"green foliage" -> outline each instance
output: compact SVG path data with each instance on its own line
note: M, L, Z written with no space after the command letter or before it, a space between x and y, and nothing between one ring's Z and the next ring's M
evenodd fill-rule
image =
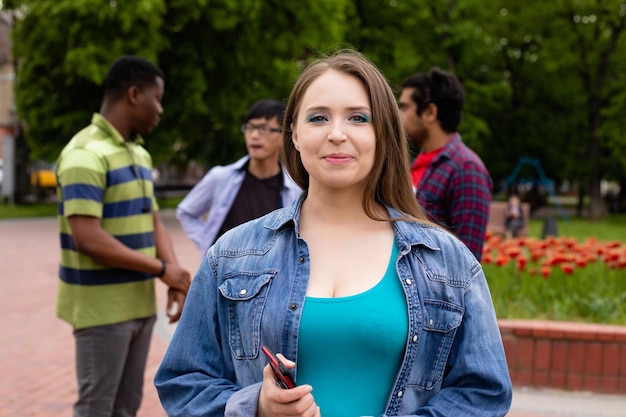
M100 88L108 66L118 57L125 54L138 53L154 60L164 40L160 33L165 6L163 1L149 0L131 2L101 2L94 0L58 0L54 1L22 1L25 16L17 21L14 31L14 53L19 63L16 88L16 98L19 116L25 125L25 136L32 151L32 159L54 160L60 149L76 131L88 123L91 113L98 110L101 98Z
M34 159L54 159L67 139L89 121L90 113L99 110L102 78L111 62L121 54L138 53L158 63L166 73L165 113L160 127L146 139L155 161L183 167L192 159L207 166L232 160L245 152L238 126L249 104L265 96L285 100L299 71L312 58L348 45L365 53L381 68L395 89L412 73L438 66L457 73L466 90L465 116L459 129L464 139L483 158L497 185L512 171L521 156L538 158L549 177L592 184L600 178L614 178L626 184L626 137L622 133L626 127L621 111L626 106L626 90L622 81L626 72L626 51L624 43L626 8L617 0L556 0L548 3L537 0L400 0L320 0L307 4L269 0L143 0L100 2L93 0L5 0L5 7L17 9L19 16L14 33L14 51L19 63L16 91L18 109Z

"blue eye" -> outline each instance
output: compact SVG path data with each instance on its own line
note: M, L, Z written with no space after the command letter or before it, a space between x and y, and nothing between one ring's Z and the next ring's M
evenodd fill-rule
M357 123L366 123L370 121L370 116L367 115L362 113L358 113L349 117L349 120L354 122Z
M322 123L328 120L326 116L324 115L318 114L314 114L307 117L306 120L309 123Z

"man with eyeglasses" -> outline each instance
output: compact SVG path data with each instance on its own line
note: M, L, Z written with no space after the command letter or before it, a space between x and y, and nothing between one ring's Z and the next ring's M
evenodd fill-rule
M254 103L248 110L241 127L248 155L229 165L213 167L189 193L177 207L176 215L186 233L204 255L209 247L226 231L240 224L266 214L273 210L290 205L301 194L301 190L288 175L279 162L279 157L283 139L281 127L285 105L279 101L268 99L263 99Z
M411 167L411 174L416 195L421 205L432 220L447 228L466 244L480 262L481 260L489 214L491 198L492 180L489 173L480 157L465 144L457 130L462 117L464 101L464 90L458 78L453 74L435 67L425 73L417 73L410 76L404 81L399 100L399 106L404 127L409 139L420 151Z

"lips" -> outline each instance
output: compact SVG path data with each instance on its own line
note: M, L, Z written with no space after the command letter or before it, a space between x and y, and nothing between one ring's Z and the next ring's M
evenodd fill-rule
M338 153L335 153L324 156L323 159L332 164L341 164L349 162L355 159L354 158L354 157L348 154Z

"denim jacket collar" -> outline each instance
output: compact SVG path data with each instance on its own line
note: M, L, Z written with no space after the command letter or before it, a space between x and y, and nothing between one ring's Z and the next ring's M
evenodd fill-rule
M422 245L434 250L442 250L439 247L422 227L416 227L410 225L414 223L410 223L403 221L394 221L393 225L395 232L398 246L400 249L401 253L407 253L411 247ZM299 235L299 230L301 208L302 204L306 198L306 191L286 209L276 212L277 216L270 216L264 226L266 229L275 231L287 226L290 222L295 229L296 234ZM386 205L387 212L391 218L402 218L403 216L399 211ZM438 226L423 223L423 227L428 228L434 228Z

